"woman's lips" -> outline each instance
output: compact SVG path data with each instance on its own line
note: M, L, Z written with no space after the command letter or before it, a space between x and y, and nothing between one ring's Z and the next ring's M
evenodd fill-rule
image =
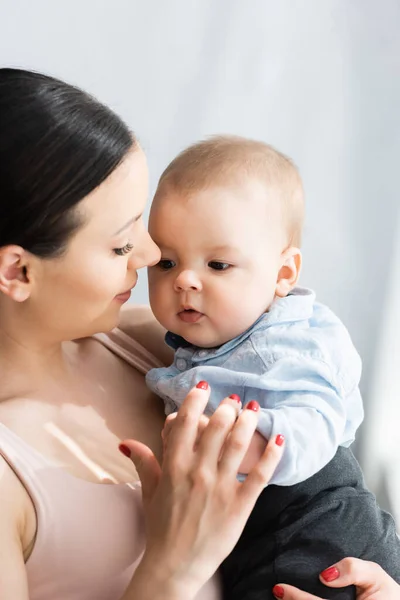
M116 296L115 295L115 300L117 300L119 302L123 303L127 302L130 298L131 294L131 290L127 290L129 291L123 293Z
M132 290L136 285L138 278L136 271L135 273L135 279L132 283L131 288L124 292L118 295L116 295L114 299L118 301L119 302L123 303L127 302L130 298L132 291Z
M192 309L187 309L189 310L184 310L178 313L178 317L184 322L189 323L196 323L203 315L203 313L197 311Z

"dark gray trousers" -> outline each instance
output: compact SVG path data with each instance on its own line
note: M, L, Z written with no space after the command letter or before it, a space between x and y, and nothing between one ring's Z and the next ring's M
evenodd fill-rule
M274 600L271 590L276 583L291 584L322 598L340 600L355 600L354 586L340 589L329 588L320 583L318 576L320 572L346 556L353 556L377 562L400 584L400 542L392 517L377 506L375 496L366 489L361 469L349 448L340 448L331 462L314 476L302 483L292 486L270 486L265 489L257 502L239 542L221 566L221 571L225 600Z

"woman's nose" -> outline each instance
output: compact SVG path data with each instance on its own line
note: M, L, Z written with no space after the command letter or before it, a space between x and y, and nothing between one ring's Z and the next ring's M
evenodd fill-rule
M174 286L175 290L179 292L186 291L201 291L202 287L201 281L197 274L193 271L189 270L182 270L176 278Z
M131 261L132 268L137 269L144 267L153 266L158 263L161 257L161 253L159 248L150 236L146 230L144 236L141 241L140 247L135 252L135 248L132 254Z

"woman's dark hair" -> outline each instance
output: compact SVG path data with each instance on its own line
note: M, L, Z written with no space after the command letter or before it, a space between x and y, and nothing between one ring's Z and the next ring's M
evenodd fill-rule
M74 208L86 196L104 181L123 160L128 152L136 143L133 135L119 117L108 108L83 91L62 81L39 73L18 69L0 68L0 247L10 244L19 245L33 254L45 258L57 256L63 252L70 236L82 225L82 218Z

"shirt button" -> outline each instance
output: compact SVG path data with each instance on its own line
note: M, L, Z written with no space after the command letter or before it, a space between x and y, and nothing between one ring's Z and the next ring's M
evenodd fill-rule
M203 358L207 356L208 352L207 350L202 350L198 352L198 356L201 358Z
M186 369L187 365L187 364L186 360L182 358L178 358L176 361L176 368L177 366L178 370L183 371Z

